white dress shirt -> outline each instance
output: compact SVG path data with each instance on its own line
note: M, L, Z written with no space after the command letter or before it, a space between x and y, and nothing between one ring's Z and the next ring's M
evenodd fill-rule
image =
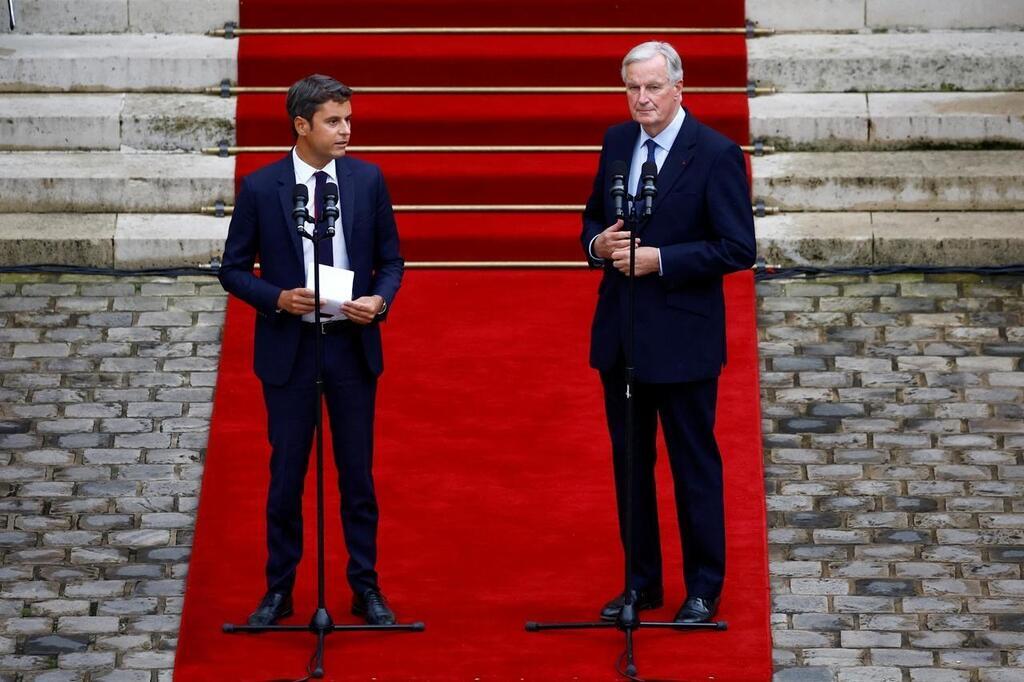
M647 140L653 139L655 143L654 160L659 173L682 126L685 118L685 111L681 106L672 121L658 135L651 137L641 126L639 135L635 144L631 160L629 176L627 184L627 192L631 195L635 192L639 183L643 164L647 158L645 144ZM598 261L593 250L593 244L597 237L595 236L590 242L588 249L591 256ZM659 262L659 275L662 274L660 248L658 252ZM632 209L632 202L630 202L628 208Z
M296 184L305 184L308 190L309 199L306 207L311 219L315 214L314 205L316 180L315 173L322 170L328 174L330 182L338 183L338 179L335 160L331 161L322 168L318 169L313 167L302 160L293 147L292 154ZM333 263L334 267L349 269L349 262L340 212L340 199L339 202L339 217L335 224L335 234L333 238L320 243L319 248L331 248L333 252ZM302 241L304 273L308 279L310 265L314 261L312 241L303 237ZM302 321L315 322L314 313L308 313L302 316ZM312 225L306 225L307 232L312 229Z
M630 168L627 190L631 195L636 191L641 175L642 165L646 160L646 153L645 144L647 140L653 139L656 145L654 153L654 159L659 173L668 154L677 137L685 118L685 111L680 107L672 121L656 136L652 138L642 127L634 147Z

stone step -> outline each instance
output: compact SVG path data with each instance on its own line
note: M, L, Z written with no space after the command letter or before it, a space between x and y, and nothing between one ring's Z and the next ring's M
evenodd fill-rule
M1016 148L1024 146L1024 92L999 93L787 93L751 99L750 103L751 136L785 151L818 150L876 150L997 147ZM0 99L0 150L130 150L193 151L216 145L221 140L235 141L235 99L205 95L37 93L13 93Z
M62 264L125 269L164 267L206 266L221 255L230 219L190 214L59 214L9 213L0 215L0 266L32 264Z
M235 131L235 99L196 95L139 94L13 93L0 98L0 150L114 150L127 149L173 151L196 151L203 147L215 146L224 138L233 144Z
M788 92L1024 90L1024 32L998 32L941 32L902 34L836 35L802 34L780 35L749 41L749 77ZM17 92L60 91L194 91L237 77L237 41L194 35L116 35L46 36L0 35L0 91Z
M883 152L781 153L752 159L753 191L756 197L785 211L895 211L1024 210L1024 151L932 151L928 152Z
M0 152L0 212L65 212L88 213L131 212L192 212L219 199L231 203L234 196L234 159L194 154L133 154L114 152Z
M759 254L767 263L780 265L839 266L891 265L978 266L1014 265L1024 263L1024 212L932 212L910 213L876 212L850 212L846 213L790 213L758 218L755 222Z
M1024 212L963 212L917 213L852 212L848 213L790 213L756 219L758 253L767 263L784 266L803 265L823 266L904 265L994 266L1024 263ZM32 264L70 264L97 267L133 268L204 266L220 256L230 219L188 214L84 214L78 215L9 213L0 215L0 266Z
M783 92L884 92L907 91L1003 91L1024 89L1024 32L947 31L922 33L837 34L784 34L748 41L749 77L760 85L773 85Z
M1017 28L1024 27L1024 4L1017 0L974 0L970 2L938 2L932 0L787 0L746 0L747 18L764 27L770 27L780 31L847 31L910 28L937 29L956 29Z
M0 92L123 92L127 91L198 92L223 80L236 78L238 41L197 35L125 34L99 35L0 35Z
M172 3L162 0L60 0L16 0L17 23L16 34L37 34L136 33L204 33L211 28L221 28L227 22L238 22L239 4L237 0L176 0ZM4 19L0 24L0 33L10 33L5 10Z
M787 93L755 98L750 101L751 136L784 151L809 150L905 149L1003 147L1018 148L1024 146L1024 92L1000 93Z

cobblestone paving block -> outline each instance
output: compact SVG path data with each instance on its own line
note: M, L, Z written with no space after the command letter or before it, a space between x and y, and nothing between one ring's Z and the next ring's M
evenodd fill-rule
M1024 278L917 273L817 281L771 281L758 283L766 478L771 562L775 680L968 682L1024 678L1024 587L1024 523L1019 482L1024 448L1024 389L1022 310Z
M147 682L170 679L212 399L225 297L213 278L117 278L94 276L0 274L0 484L0 680L19 682Z

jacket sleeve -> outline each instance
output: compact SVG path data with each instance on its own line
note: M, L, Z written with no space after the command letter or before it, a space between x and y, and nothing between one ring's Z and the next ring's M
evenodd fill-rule
M718 157L712 165L705 196L710 226L709 238L701 241L686 242L661 247L662 279L671 288L683 286L689 281L719 277L728 273L752 267L756 259L756 246L753 217L750 205L750 193L743 154L737 145L729 145Z
M399 288L404 274L404 260L401 254L399 236L389 193L382 173L377 168L376 177L376 203L374 219L374 228L375 232L373 262L374 271L370 289L372 294L383 296L387 306L382 318L386 317Z
M254 275L253 267L260 250L259 235L259 220L255 193L246 177L238 195L230 224L218 277L224 289L251 305L259 312L272 316L276 311L278 299L282 289Z
M604 261L593 257L590 251L590 245L594 238L612 223L606 224L607 220L604 209L604 201L605 151L607 147L608 134L606 133L601 152L600 159L591 194L586 204L582 217L581 245L589 265L593 268L598 268L604 266Z

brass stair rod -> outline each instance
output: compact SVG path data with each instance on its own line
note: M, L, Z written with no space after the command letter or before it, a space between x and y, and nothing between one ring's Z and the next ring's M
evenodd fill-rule
M732 35L737 34L759 36L774 35L775 29L756 27L719 27L711 28L677 27L668 28L664 27L360 27L300 28L243 28L234 27L209 30L207 35L215 37L231 37L247 35L376 35L407 34L411 35L448 34L476 35L485 34L552 34L556 35L575 34L629 34L633 33L687 35Z
M358 94L624 94L624 88L619 86L431 86L371 86L351 88ZM203 93L224 96L247 94L282 94L287 92L288 86L216 86L203 88ZM751 92L757 95L775 94L775 87L763 87L749 88L745 86L710 87L684 87L682 92L693 94L747 94Z
M523 213L532 212L578 213L583 211L584 205L444 205L411 205L394 205L393 210L397 213L408 213L413 212L432 213L445 212L462 213L477 212L484 213L517 212ZM221 206L202 206L199 211L202 215L217 215L230 216L233 212L233 205L226 204ZM774 215L780 213L779 208L770 206L762 207L752 205L751 211L763 210L766 215Z
M551 145L547 146L533 145L499 145L495 146L481 145L419 146L412 145L408 146L348 146L348 152L359 153L591 153L600 151L600 145ZM203 154L229 156L250 153L284 153L292 148L288 146L225 146L223 147L206 147L201 150ZM749 153L772 153L776 151L774 146L741 145L742 151Z

